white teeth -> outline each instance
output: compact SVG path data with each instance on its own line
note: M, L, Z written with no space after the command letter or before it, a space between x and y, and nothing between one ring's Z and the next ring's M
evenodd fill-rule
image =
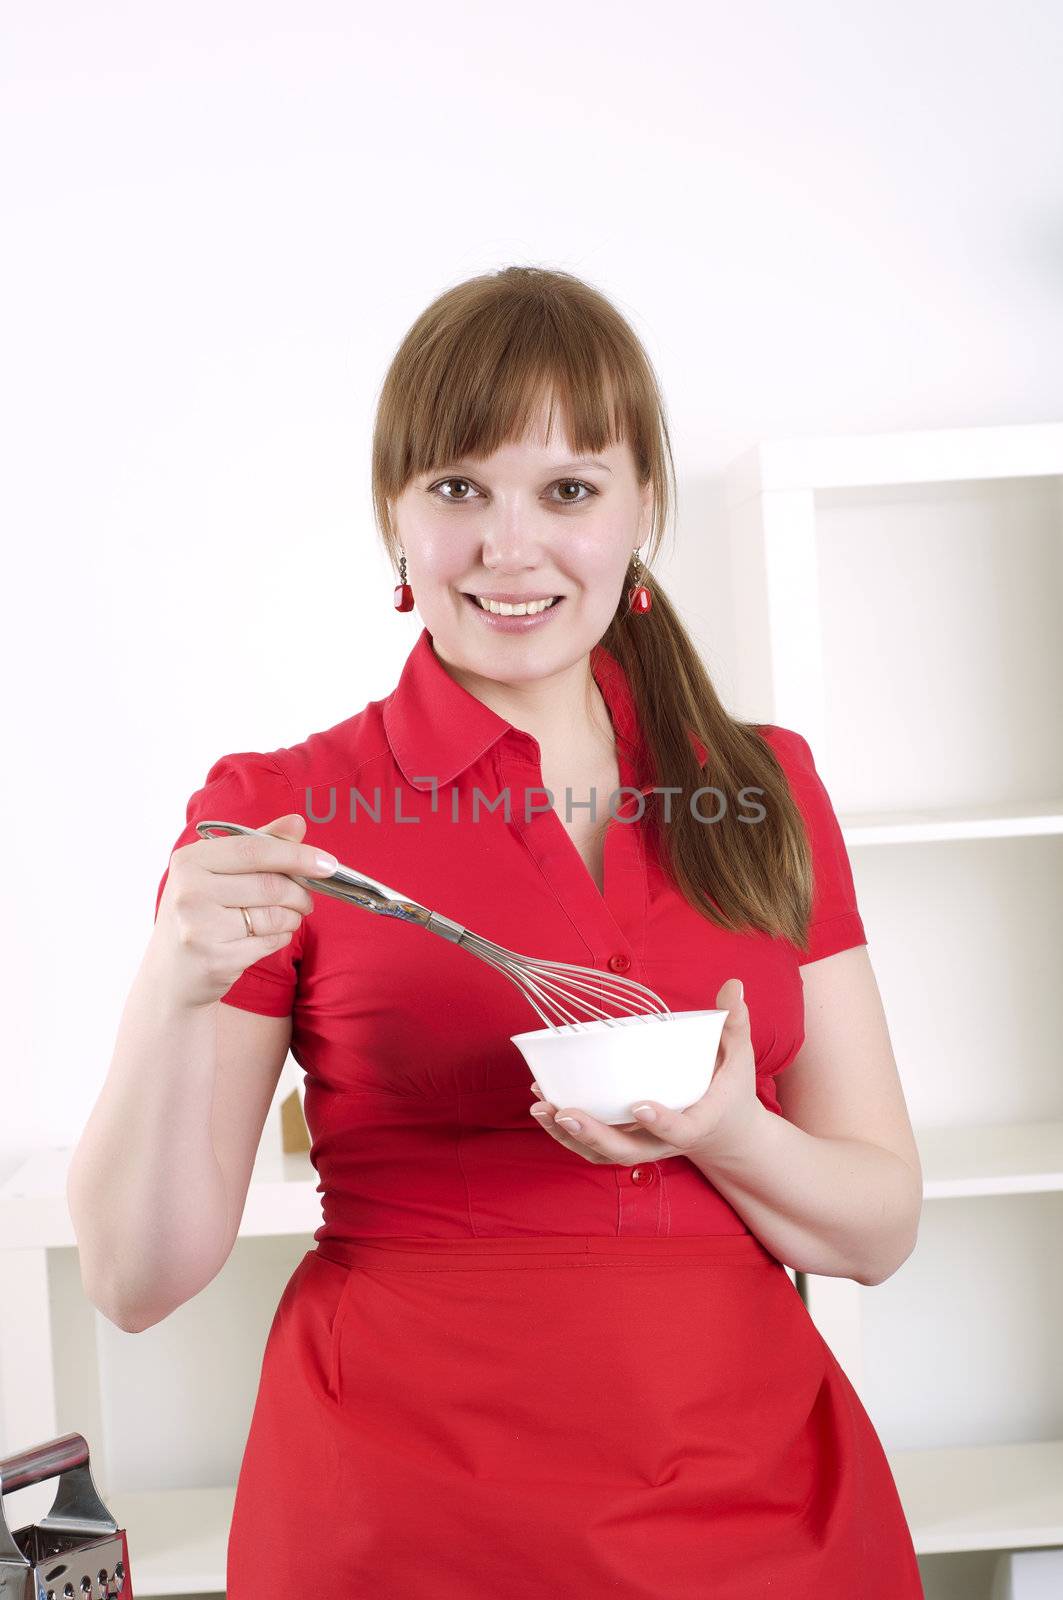
M507 616L512 615L518 616L536 614L550 607L555 601L556 597L538 601L516 604L487 600L482 597L477 597L480 607L495 614Z

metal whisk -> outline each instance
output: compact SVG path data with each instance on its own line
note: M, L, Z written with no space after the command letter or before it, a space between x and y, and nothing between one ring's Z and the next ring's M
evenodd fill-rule
M440 913L432 911L408 896L341 864L327 879L311 879L295 873L286 874L309 890L342 899L367 910L419 926L463 948L505 975L517 986L545 1025L555 1031L564 1025L578 1032L585 1022L599 1020L614 1027L633 1015L649 1021L671 1018L671 1010L654 991L637 982L580 965L525 956L481 936ZM276 837L257 829L230 822L202 821L195 826L202 837L215 833ZM612 1006L613 1014L594 1002L592 995Z

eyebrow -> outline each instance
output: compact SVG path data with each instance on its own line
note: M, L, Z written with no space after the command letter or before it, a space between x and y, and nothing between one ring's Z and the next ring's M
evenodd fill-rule
M592 469L599 469L611 474L612 470L606 463L596 459L584 458L576 461L555 464L552 468L546 468L559 473L568 471ZM444 463L443 467L435 470L444 470L448 467L458 467L465 464L462 460L457 459L448 463Z

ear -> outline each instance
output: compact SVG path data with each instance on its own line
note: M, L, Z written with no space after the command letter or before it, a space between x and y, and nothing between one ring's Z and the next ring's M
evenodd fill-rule
M646 483L642 488L640 498L641 503L640 516L639 542L640 546L649 535L652 524L654 501L654 493L652 479L648 479Z

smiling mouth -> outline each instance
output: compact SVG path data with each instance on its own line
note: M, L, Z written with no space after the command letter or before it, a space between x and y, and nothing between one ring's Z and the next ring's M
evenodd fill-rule
M512 616L537 615L546 610L554 609L563 602L564 596L556 596L549 600L524 603L514 603L487 601L467 593L463 596L478 610L486 611L493 615Z

